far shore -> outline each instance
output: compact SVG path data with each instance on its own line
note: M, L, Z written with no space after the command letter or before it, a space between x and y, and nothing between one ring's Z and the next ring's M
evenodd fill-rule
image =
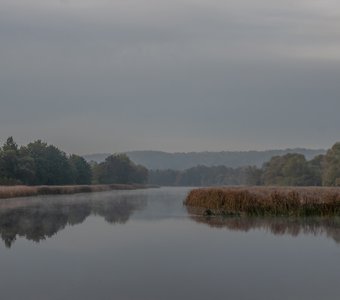
M85 193L100 192L114 190L131 190L151 188L159 187L153 185L131 184L109 184L107 185L73 185L53 186L49 185L39 186L26 186L22 185L10 186L0 186L0 199L35 196L42 195L57 195L68 194Z

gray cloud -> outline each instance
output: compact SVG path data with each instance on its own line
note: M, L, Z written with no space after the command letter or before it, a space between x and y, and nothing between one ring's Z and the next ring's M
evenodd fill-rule
M209 0L127 0L123 1L87 0L77 1L1 0L0 8L0 139L13 134L22 144L34 138L43 138L71 152L83 153L140 149L157 149L173 151L247 149L257 149L299 146L314 147L328 147L338 139L340 124L337 120L340 107L340 88L338 83L340 76L340 5L337 1L305 0L274 1L264 0L221 1Z

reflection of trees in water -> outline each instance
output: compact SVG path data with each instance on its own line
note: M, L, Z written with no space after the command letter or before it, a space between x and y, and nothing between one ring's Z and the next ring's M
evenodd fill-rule
M66 227L82 223L90 214L102 216L108 223L113 224L117 223L121 224L126 223L133 212L146 206L146 198L139 195L138 197L122 196L113 198L97 199L78 199L74 200L70 199L63 201L63 199L58 199L51 201L36 201L33 203L28 202L23 206L16 206L9 208L0 209L0 235L6 246L10 248L17 236L25 237L26 239L38 242L52 236Z
M211 216L203 216L201 212L194 208L186 207L191 218L198 223L206 224L211 227L220 228L224 228L235 231L242 231L247 232L253 229L260 229L268 231L275 235L286 235L297 236L301 234L324 235L333 239L336 243L340 243L340 217L326 218L315 218L311 217L301 218L274 217L270 218L250 217L233 217Z
M144 196L144 198L139 196L138 198L132 199L129 196L121 197L119 199L115 199L115 201L110 201L92 202L92 214L98 215L104 218L108 223L113 224L117 223L119 224L123 224L127 222L130 216L135 210L140 209L146 206L146 200Z

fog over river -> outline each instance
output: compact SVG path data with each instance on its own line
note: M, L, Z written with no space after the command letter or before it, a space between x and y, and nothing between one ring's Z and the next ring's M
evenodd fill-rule
M189 188L161 188L155 189L128 191L119 191L61 196L49 196L0 200L0 290L2 299L117 299L128 300L191 299L336 299L340 292L339 280L340 270L340 219L226 218L200 216L182 204Z

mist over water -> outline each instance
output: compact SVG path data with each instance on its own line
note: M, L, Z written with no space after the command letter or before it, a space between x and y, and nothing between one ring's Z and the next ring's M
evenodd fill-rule
M264 294L271 299L335 299L339 293L338 276L340 272L340 221L336 219L311 219L211 218L201 217L182 205L189 188L161 188L135 191L114 191L101 193L14 199L0 202L0 231L2 241L0 245L0 284L1 294L4 299L149 299L263 299Z

